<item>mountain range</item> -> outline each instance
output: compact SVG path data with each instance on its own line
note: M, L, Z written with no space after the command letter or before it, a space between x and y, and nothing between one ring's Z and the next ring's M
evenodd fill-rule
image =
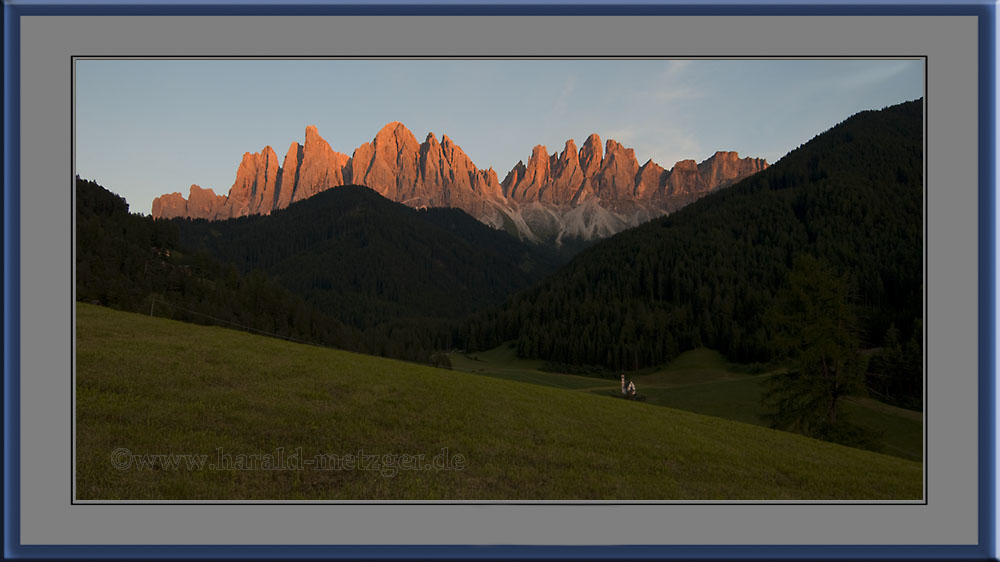
M281 162L271 145L256 153L244 153L234 182L226 196L192 184L187 200L178 192L163 195L152 201L153 218L187 217L220 220L258 214L265 215L333 187L351 184L365 185L388 199L416 208L435 207L457 207L489 226L507 231L526 241L561 244L568 239L592 240L603 238L677 209L707 194L769 167L764 159L742 158L735 152L720 151L699 164L692 160L682 160L668 170L650 160L640 166L632 149L610 139L602 146L600 136L591 134L579 149L569 139L560 153L549 154L545 146L536 145L527 163L519 161L501 182L492 167L481 171L461 148L445 134L440 141L430 132L422 144L402 123L392 122L383 127L371 142L360 145L350 156L334 151L313 125L306 128L304 143L292 142Z

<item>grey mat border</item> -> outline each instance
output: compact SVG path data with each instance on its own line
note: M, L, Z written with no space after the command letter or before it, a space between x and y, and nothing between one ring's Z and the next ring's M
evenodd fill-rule
M22 178L27 178L28 176L28 171L32 168L28 165L23 165L23 168L25 172L26 173L22 174ZM29 258L29 251L26 249L23 256L22 262L22 266L23 266L25 261L30 261ZM29 201L30 197L23 193L22 196L24 201L22 202L27 203L30 205ZM928 96L929 99L936 99L934 93L933 95L932 90L929 89ZM24 287L25 291L27 291L29 287L28 283L22 281L22 287ZM22 225L26 227L28 225L28 221L23 220L24 218L22 215ZM25 160L27 151L25 150L23 154L22 163ZM933 172L934 168L932 168L930 174L929 173L928 177L928 181L930 181L931 175ZM934 120L934 114L932 114L929 118L930 122ZM28 357L28 353L23 353L25 359L29 358ZM22 205L22 210L24 210L27 205ZM933 221L933 216L932 216L928 218L931 220L929 221ZM27 185L27 182L22 182L22 185ZM27 475L27 471L26 471L21 474L25 474L26 477ZM642 542L640 541L626 541L629 542ZM972 253L974 258L975 256L975 252L973 251ZM23 105L29 105L28 103L24 103ZM973 295L975 295L975 291L972 291ZM933 345L933 340L931 340L931 345ZM932 69L934 68L933 63L931 67ZM741 542L749 542L747 541L738 541ZM932 134L930 138L933 138L933 134ZM24 272L22 268L22 276ZM712 18L717 20L719 18ZM975 107L974 103L973 105L973 109ZM22 117L24 114L24 112L22 112ZM511 507L517 507L515 506L508 506ZM706 542L704 541L697 541L700 542ZM25 391L29 389L25 388ZM24 397L24 394L22 394L22 397ZM27 426L27 423L25 423L25 426ZM137 507L135 506L129 506L132 507ZM22 461L24 460L22 456ZM930 313L927 315L930 316ZM176 507L180 507L178 506L173 506ZM858 542L856 541L851 541L854 542ZM939 541L934 541L937 542L941 542ZM27 309L27 307L23 308ZM25 387L29 386L25 385ZM21 497L25 497L24 495ZM837 507L841 507L843 506L839 506ZM973 528L975 527L973 524ZM366 541L364 542L368 542L370 541ZM407 541L405 542L409 542L411 541ZM975 152L974 149L973 152ZM975 169L975 167L972 168ZM27 361L24 362L27 363ZM833 507L830 508L833 509ZM825 18L828 19L830 18ZM26 36L21 36L24 37ZM825 55L828 56L830 55ZM934 59L929 59L932 60ZM62 176L65 177L67 176ZM932 241L933 243L933 238ZM23 321L24 323L24 318Z

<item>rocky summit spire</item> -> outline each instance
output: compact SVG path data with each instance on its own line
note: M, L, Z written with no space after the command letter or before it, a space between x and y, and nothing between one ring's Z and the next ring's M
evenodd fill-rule
M266 146L260 153L245 153L237 169L236 178L222 207L215 218L220 218L224 219L268 212L273 208L279 167L276 154L270 146Z
M292 189L291 202L303 200L327 189L344 184L344 169L348 160L347 156L333 150L326 141L320 136L316 127L310 124L305 131L305 142L302 149L302 157L297 169L298 180Z

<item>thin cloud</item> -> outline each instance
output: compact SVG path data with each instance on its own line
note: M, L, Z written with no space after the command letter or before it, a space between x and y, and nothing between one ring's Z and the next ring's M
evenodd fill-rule
M693 61L689 60L670 60L648 88L630 91L627 96L636 102L663 105L674 101L695 99L705 97L706 93L692 86L689 77L684 76Z
M656 101L661 103L687 99L696 99L706 96L703 92L697 90L689 87L680 87L678 88L671 88L659 90L651 93L651 98Z
M571 76L567 78L559 95L555 101L553 107L553 111L557 113L562 113L568 111L569 101L576 88L576 76Z
M635 149L638 163L643 164L649 159L669 170L676 162L687 159L699 159L703 152L702 145L693 134L681 128L672 126L653 126L645 129L628 128L612 131L608 138L616 139L627 147Z
M663 79L672 79L686 70L692 62L691 60L670 60L661 74Z
M619 128L615 129L610 129L605 131L605 141L609 139L617 141L627 146L631 142L635 140L637 136L637 131L633 128Z
M654 144L650 145L651 149L650 156L652 160L667 170L671 169L678 161L689 159L700 160L703 152L702 146L694 136L678 129L671 129L658 133L658 139L653 139Z
M842 90L854 90L867 88L887 81L895 77L909 69L915 64L919 64L918 61L898 61L893 64L875 64L842 79L837 82L838 88Z

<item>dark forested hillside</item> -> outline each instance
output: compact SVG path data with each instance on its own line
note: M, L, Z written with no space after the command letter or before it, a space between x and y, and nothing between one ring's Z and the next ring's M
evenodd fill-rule
M148 313L186 321L245 328L274 335L359 351L367 350L357 331L310 309L304 302L259 273L243 275L233 266L225 266L204 253L187 253L178 243L178 231L175 224L146 216L130 214L127 202L94 182L76 178L76 296L78 300L134 312Z
M562 363L600 365L617 369L634 369L664 363L681 351L701 346L719 349L735 361L769 361L774 351L764 317L776 292L787 283L788 272L796 255L809 254L849 277L851 299L859 311L862 346L892 350L873 359L870 388L886 400L918 406L922 387L920 352L922 313L923 108L921 99L882 110L859 113L793 151L770 168L724 190L704 198L671 215L617 235L581 253L571 263L537 287L510 300L505 306L480 314L462 336L470 348L488 348L506 340L517 340L519 355Z
M258 215L223 221L175 219L183 245L206 250L224 262L235 264L243 273L259 269L308 302L314 308L365 331L392 322L406 324L416 320L427 320L427 328L438 320L460 318L486 306L499 304L512 293L525 288L551 270L553 257L524 244L504 232L494 230L457 209L416 210L388 200L362 186L340 186L265 216Z

